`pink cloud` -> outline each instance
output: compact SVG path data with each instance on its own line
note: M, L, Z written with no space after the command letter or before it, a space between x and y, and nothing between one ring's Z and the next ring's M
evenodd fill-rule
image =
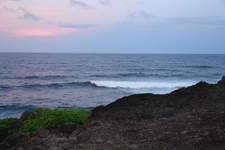
M63 11L67 9L65 8L45 8L38 6L31 6L33 7L28 7L27 10L33 12L34 12L39 15L57 15L61 12L59 11Z
M7 6L2 6L4 7L0 8L0 13L1 15L0 16L5 16L9 17L10 16L14 16L17 12L15 9L6 7Z
M9 25L3 25L5 24L1 25L0 23L0 27L9 27Z
M12 31L12 36L20 37L31 36L59 36L71 34L74 31L70 29L61 29L55 28L57 29L27 29L15 31Z

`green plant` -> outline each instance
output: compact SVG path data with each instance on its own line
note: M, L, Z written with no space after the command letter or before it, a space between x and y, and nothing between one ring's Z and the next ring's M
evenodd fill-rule
M59 110L61 109L56 109L52 110L47 108L40 108L35 110L34 111L34 115L31 115L28 120L24 122L22 127L20 129L21 132L30 133L34 132L35 131L39 128L41 127L47 129L55 128L67 122L74 122L79 125L83 124L90 116L90 111L89 111L82 109L76 109L78 110L72 109L65 109Z
M1 136L6 129L13 126L14 124L15 126L15 124L18 120L18 118L13 118L9 117L11 118L0 119L0 138Z

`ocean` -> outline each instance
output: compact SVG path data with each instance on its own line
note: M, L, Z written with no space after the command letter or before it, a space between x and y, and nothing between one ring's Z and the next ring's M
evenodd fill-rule
M207 55L155 54L53 54L31 53L0 53L0 118L13 117L20 117L23 112L27 110L33 110L37 108L44 107L53 109L59 107L63 108L90 109L100 105L106 105L122 97L139 93L146 93L163 94L168 93L179 88L193 85L200 81L204 81L213 84L218 82L225 73L225 55Z

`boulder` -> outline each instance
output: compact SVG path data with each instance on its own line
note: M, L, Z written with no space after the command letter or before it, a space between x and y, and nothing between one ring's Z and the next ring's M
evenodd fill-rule
M19 128L22 127L24 121L28 120L29 116L33 114L31 111L25 111L15 125L15 127Z
M219 80L217 84L221 85L225 85L225 77L224 75L220 81Z
M11 150L11 148L6 145L2 143L1 145L0 143L0 150Z
M30 144L30 146L34 146L35 147L44 145L44 143L43 139L39 138L35 138L37 139L33 139Z
M39 128L39 129L35 131L32 135L32 137L36 137L43 138L49 136L50 131L46 129L42 128Z
M194 86L203 87L208 85L208 83L204 81L201 81L199 82Z
M7 131L13 130L17 130L21 127L22 127L24 121L28 120L29 116L33 114L32 113L31 111L25 111L20 118L16 123L15 125L9 128L4 131L1 137L1 141L5 141L3 140L9 135L11 134Z
M75 123L73 122L67 122L63 124L59 127L59 131L61 132L68 133L72 133L76 128L77 127Z
M21 142L23 142L28 141L29 137L30 136L22 132L17 132L19 133L10 134L12 135L7 136L5 140L5 144L8 146L13 146Z

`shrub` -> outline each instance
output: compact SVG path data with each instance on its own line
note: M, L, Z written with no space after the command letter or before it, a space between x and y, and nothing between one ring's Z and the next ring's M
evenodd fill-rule
M56 109L52 110L47 108L40 108L35 110L34 111L34 115L31 115L28 120L24 122L22 127L20 129L21 132L30 133L31 133L37 130L37 129L41 127L47 129L55 128L67 122L73 122L79 125L83 124L90 116L90 111L89 111L82 109L76 109L78 110L72 109L65 109L59 110L61 109Z
M7 118L3 119L0 119L0 138L1 136L6 129L13 126L14 124L15 126L15 124L18 120L18 118Z

